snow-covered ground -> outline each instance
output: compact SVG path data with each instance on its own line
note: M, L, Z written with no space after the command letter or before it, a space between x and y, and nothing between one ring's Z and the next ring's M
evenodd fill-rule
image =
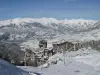
M65 54L59 53L49 58L49 59L46 64L42 65L43 66L35 67L37 68L30 66L32 67L28 66L20 67L19 65L19 69L20 68L27 71L31 73L34 72L40 73L42 75L100 75L100 52L99 52L95 50L90 49L92 48L85 49L87 48L83 48L77 51L66 52ZM57 64L53 63L56 62L57 62Z

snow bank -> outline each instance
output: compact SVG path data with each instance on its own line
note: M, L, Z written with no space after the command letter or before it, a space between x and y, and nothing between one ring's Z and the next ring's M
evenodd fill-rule
M78 54L75 58L75 60L83 63L86 64L96 67L100 66L100 52L99 52L95 50L89 49L87 49L83 48L85 49L80 49L78 52L79 56Z

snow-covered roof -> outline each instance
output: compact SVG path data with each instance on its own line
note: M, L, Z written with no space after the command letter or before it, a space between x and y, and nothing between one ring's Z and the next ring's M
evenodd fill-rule
M60 43L68 42L74 44L79 42L81 41L71 39L69 40L65 40L64 39L54 42L51 43L53 44L62 44Z

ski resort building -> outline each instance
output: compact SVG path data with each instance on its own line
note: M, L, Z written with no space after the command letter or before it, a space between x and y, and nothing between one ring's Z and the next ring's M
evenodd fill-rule
M100 43L100 41L93 41L95 40L87 41L75 41L71 40L67 41L63 40L55 42L52 43L52 46L54 47L47 48L47 42L44 40L43 40L39 42L39 48L35 49L36 50L31 50L29 49L25 51L25 65L31 65L35 66L33 65L37 66L42 64L46 62L49 58L51 56L59 52L62 53L66 51L75 51L81 48L85 48L89 47L96 48L100 49L98 46Z
M69 41L61 40L60 41L54 42L53 42L52 46L53 44L53 49L55 53L65 51L75 51L85 46L85 45L88 46L88 45L83 42L70 40Z
M60 40L62 41L53 42L53 49L55 53L65 51L76 50L75 46L76 44L77 43L69 42L64 40Z
M48 60L48 58L54 54L53 51L53 49L51 47L50 49L46 48L38 48L36 51L28 50L25 51L25 65L29 65L36 66L40 65L44 63Z
M86 40L82 41L77 41L73 40L75 41L71 40L68 41L62 40L61 41L53 42L53 49L55 53L65 51L75 51L81 48L86 48L90 47L94 49L100 50L100 40L96 40L84 41Z
M39 48L35 49L36 50L26 49L25 52L25 60L24 58L25 62L25 65L28 65L31 66L29 65L36 66L40 65L44 63L48 60L48 58L54 54L53 49L54 48L47 48L47 42L45 40L41 40L39 43Z

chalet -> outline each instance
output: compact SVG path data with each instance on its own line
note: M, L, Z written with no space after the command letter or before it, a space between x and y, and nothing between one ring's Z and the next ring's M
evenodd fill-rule
M33 50L29 49L26 49L25 52L25 65L29 65L36 66L40 65L44 63L48 60L48 58L54 54L53 49L54 48L47 48L47 41L43 40L42 39L39 43L39 47L38 48Z
M76 40L77 41L73 40L64 41L66 40L61 40L59 41L51 43L53 44L53 49L55 53L65 51L73 51L74 50L75 51L81 48L86 48L90 47L95 49L100 50L100 40L91 40L87 41L87 40L80 41Z
M75 44L74 43L63 40L55 42L53 42L53 49L55 53L60 52L62 52L64 50L65 51L73 49Z
M55 53L65 51L75 51L85 46L85 44L83 42L71 40L68 41L62 40L55 42L52 43L53 47L53 49ZM83 44L84 44L84 45L83 46ZM86 46L87 46L87 45L86 44Z

